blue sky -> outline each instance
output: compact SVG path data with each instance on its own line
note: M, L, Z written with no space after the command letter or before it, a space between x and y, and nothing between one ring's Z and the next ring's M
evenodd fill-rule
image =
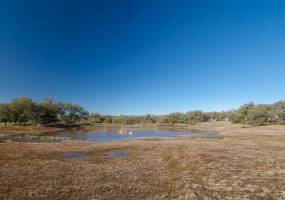
M5 102L20 96L29 96L37 100L47 97L54 97L58 100L72 102L80 104L90 111L111 114L122 114L167 113L177 111L183 112L196 109L207 111L226 110L237 107L246 102L267 103L285 99L285 2L280 0L194 0L135 0L40 0L0 0L0 101Z

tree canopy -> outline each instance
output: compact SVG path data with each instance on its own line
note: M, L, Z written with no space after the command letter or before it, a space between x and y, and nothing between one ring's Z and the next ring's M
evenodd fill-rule
M4 103L0 104L0 122L5 123L9 123L7 122L18 124L47 124L56 122L73 123L79 122L81 118L88 115L87 111L84 110L81 106L74 104L58 102L51 98L47 98L42 101L38 102L26 97L21 97L14 99L8 103Z
M26 97L22 97L11 100L10 102L0 104L0 122L4 123L27 124L48 124L58 122L67 124L82 123L87 123L91 124L104 123L129 124L136 124L145 123L173 125L174 124L191 124L208 121L230 121L234 123L239 123L254 126L277 123L285 123L285 101L281 101L271 104L260 104L256 105L253 103L249 103L242 105L239 109L219 112L205 112L197 110L184 113L176 112L165 115L153 115L149 114L143 115L134 115L130 116L126 115L115 116L109 115L102 115L98 113L93 113L89 114L84 108L79 105L70 103L65 103L57 101L52 98L47 98L41 101L34 101L30 98Z

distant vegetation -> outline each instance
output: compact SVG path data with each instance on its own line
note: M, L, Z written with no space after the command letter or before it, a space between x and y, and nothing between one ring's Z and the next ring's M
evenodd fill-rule
M77 123L92 124L103 123L126 124L141 124L145 123L152 124L163 124L167 125L180 124L193 124L198 122L213 121L230 121L234 123L239 123L254 126L278 123L285 123L285 101L280 101L273 104L260 104L256 105L252 103L245 104L238 109L224 112L212 112L192 111L185 113L173 113L166 115L149 115L151 114L136 116L129 116L123 115L119 116L103 115L96 113L92 113L90 114L80 106L75 104L58 102L51 98L48 98L38 102L26 97L22 97L13 100L8 103L4 103L0 104L0 122L7 124L47 124L59 122L59 123L72 124Z
M58 102L50 98L44 99L43 101L37 102L29 98L25 97L21 97L13 100L11 102L7 103L0 104L0 122L5 124L10 123L23 125L24 124L48 124L58 122L69 124L78 123L82 120L83 117L87 117L88 113L80 106L75 104Z
M108 123L131 124L147 123L164 124L193 124L198 122L215 121L230 121L234 123L239 123L254 126L270 124L279 123L285 123L285 101L280 101L273 104L261 104L255 105L252 103L245 104L238 109L224 112L212 112L192 111L185 113L172 113L168 115L154 115L132 116L123 116L125 115L117 116L101 115L97 113L95 114L90 114L88 118L88 122L93 123Z

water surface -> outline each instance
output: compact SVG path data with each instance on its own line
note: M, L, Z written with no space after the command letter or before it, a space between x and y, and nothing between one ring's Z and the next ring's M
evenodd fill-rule
M112 130L108 130L86 131L69 131L53 133L48 134L48 135L71 140L80 140L92 142L104 142L117 141L134 139L147 138L165 138L184 137L188 137L200 135L209 138L214 137L217 135L215 133L211 132L205 132L185 131L181 131L159 130L147 130L125 129L120 129L114 130L116 129Z

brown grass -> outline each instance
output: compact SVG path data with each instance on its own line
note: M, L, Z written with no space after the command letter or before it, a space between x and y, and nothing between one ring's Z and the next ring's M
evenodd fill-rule
M139 199L235 199L251 199L255 200L285 199L285 126L276 125L252 128L244 128L240 125L234 125L223 122L218 123L206 123L198 124L191 128L206 130L219 131L223 137L215 139L181 138L165 140L142 140L94 144L79 142L57 143L0 143L0 199L114 199L118 200ZM87 157L76 159L67 159L63 157L65 152L80 152L85 153ZM112 150L118 150L129 153L127 158L118 158L110 157L109 152Z
M34 125L17 125L7 124L7 125L0 123L0 134L18 134L25 133L38 134L48 132L56 132L65 130L63 128L49 127L41 127Z

